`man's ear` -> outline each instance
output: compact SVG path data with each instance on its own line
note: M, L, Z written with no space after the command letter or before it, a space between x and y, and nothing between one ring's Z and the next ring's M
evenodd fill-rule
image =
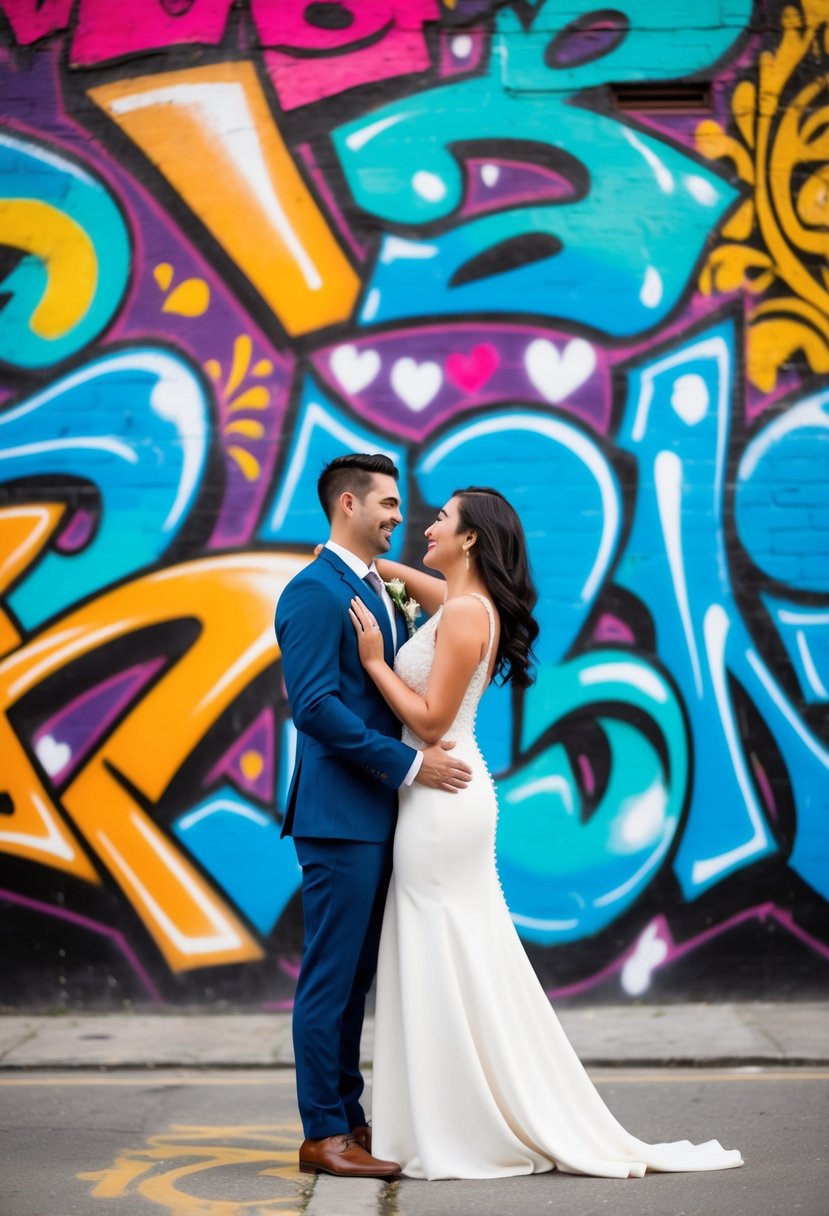
M342 510L345 515L350 517L353 513L354 509L354 494L350 491L344 491L340 496L338 501Z

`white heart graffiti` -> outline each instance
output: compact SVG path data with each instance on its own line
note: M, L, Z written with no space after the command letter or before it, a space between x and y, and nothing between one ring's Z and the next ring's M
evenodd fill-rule
M436 363L429 361L418 364L412 357L405 357L395 361L390 378L392 386L399 397L412 411L421 411L434 399L441 387L443 379L442 371Z
M368 386L375 378L380 370L381 360L377 351L370 349L360 351L353 345L346 345L336 348L330 358L330 365L334 374L347 392L356 394Z
M68 764L72 754L70 746L66 742L60 743L50 735L45 735L35 744L35 751L40 762L45 770L50 776L54 776L61 772Z
M525 367L532 384L550 403L557 404L563 401L589 378L596 366L596 353L590 343L581 338L571 339L560 353L551 340L540 338L531 342L525 353Z

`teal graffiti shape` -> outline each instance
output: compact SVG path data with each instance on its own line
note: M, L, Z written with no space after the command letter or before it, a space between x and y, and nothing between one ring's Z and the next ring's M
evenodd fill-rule
M123 216L103 182L68 157L34 141L2 132L0 136L0 241L14 265L0 284L0 361L24 370L47 367L80 351L95 338L111 320L127 286L130 262L129 236Z
M829 703L829 605L818 607L805 606L770 595L763 595L762 600L780 635L799 683L803 700L808 704Z
M401 484L405 485L407 474L407 457L405 448L389 442L386 436L359 423L345 413L311 375L305 375L301 385L299 405L282 468L259 530L259 538L267 543L315 544L323 540L324 522L316 488L317 479L324 465L337 457L356 451L384 453L393 461L400 473ZM390 557L399 558L402 541L402 528L392 538Z
M578 635L602 586L616 550L621 524L621 494L616 474L595 439L584 428L550 410L499 408L451 428L422 451L414 470L421 497L436 510L443 506L454 490L472 484L494 486L507 497L522 519L539 598L536 613L542 631L535 648L540 662L559 662Z
M740 460L735 488L735 523L739 537L754 563L768 578L801 591L829 593L829 388L794 403L764 425L748 444Z
M201 379L183 357L153 346L112 351L56 380L46 389L0 412L0 484L30 479L63 487L72 508L69 535L61 531L54 545L7 596L16 617L29 629L81 599L157 560L177 537L202 486L211 438L210 404Z
M518 512L525 530L538 597L535 614L541 629L535 650L539 664L556 664L562 659L584 625L614 557L621 524L621 495L615 472L595 440L586 430L552 411L504 407L454 426L423 450L415 466L415 476L422 499L437 511L456 489L472 484L497 486ZM495 771L508 767L512 700L509 688L491 687L481 702L478 721L480 739Z
M487 73L403 98L334 130L333 141L354 198L363 209L392 228L383 237L359 312L363 324L428 314L532 314L580 323L616 338L638 334L662 323L679 303L710 234L738 197L736 191L711 169L665 139L574 104L571 90L580 81L580 70L558 73L544 62L551 30L517 27L514 15L501 13ZM482 217L468 218L463 212L468 160L521 161L528 158L571 181L571 195L551 201L528 201ZM700 49L680 51L674 35L662 30L669 76L704 67L716 47L729 45L738 32L734 27L711 35ZM619 78L594 63L580 88ZM526 90L506 86L505 75L516 56Z
M175 835L263 936L267 935L300 885L301 872L291 840L280 838L280 827L273 816L237 793L231 786L223 785L176 819L171 828Z
M659 871L678 833L688 782L688 750L686 730L679 700L665 677L655 667L629 653L606 650L545 668L525 697L522 750L531 757L497 783L500 810L497 837L498 870L513 919L523 938L548 945L577 940L602 930L633 904ZM556 735L573 718L601 729L611 758L604 789L586 788L584 774L575 771L568 751Z
M575 92L613 82L674 79L704 70L723 56L747 27L752 14L753 0L693 0L692 6L685 0L621 0L607 7L588 2L548 0L538 5L531 19L529 37L519 16L507 7L498 15L496 53L501 55L501 77L508 90ZM687 36L677 37L678 29L687 30Z
M693 740L694 770L687 820L672 863L687 900L787 845L779 833L775 795L760 758L746 744L738 710L738 688L764 722L785 765L796 816L795 830L787 864L823 896L829 892L829 750L788 697L755 643L735 597L727 547L727 475L736 368L741 337L728 316L660 351L654 351L628 375L628 394L617 442L637 460L638 488L630 531L613 579L638 597L654 621L657 654L673 674L686 708ZM770 506L782 473L769 465L765 489L748 464L741 467L752 493L765 493ZM761 526L762 518L745 498L744 527ZM820 416L811 402L812 413L801 416L793 404L792 419ZM796 482L794 467L787 474Z

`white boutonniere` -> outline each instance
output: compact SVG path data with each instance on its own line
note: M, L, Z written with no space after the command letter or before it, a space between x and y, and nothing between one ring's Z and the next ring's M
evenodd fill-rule
M409 637L413 636L417 627L415 623L417 617L420 613L420 603L407 595L406 587L404 581L399 578L395 578L385 582L385 586L393 602L403 615Z

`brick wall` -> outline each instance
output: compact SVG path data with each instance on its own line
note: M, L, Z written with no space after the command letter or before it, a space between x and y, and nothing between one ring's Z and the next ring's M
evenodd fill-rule
M314 490L320 463L347 449L389 451L402 471L406 518L395 552L417 564L425 523L457 484L495 484L522 513L539 591L538 682L519 699L493 688L481 705L481 740L499 785L498 867L514 920L546 988L561 1001L806 996L827 991L829 855L829 347L826 61L829 15L825 0L753 4L748 0L627 0L611 11L580 3L401 0L354 2L0 0L0 885L7 947L0 1002L12 1008L107 1007L168 1001L290 1006L301 941L297 861L279 830L294 741L270 622L281 589L326 533Z

